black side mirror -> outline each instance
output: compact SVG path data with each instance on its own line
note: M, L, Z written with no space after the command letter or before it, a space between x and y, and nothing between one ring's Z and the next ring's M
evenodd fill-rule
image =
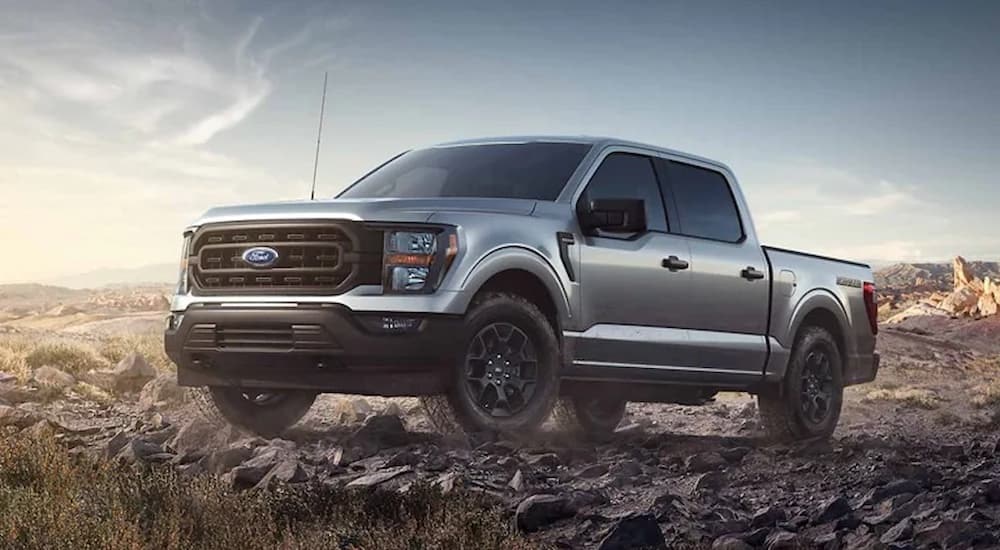
M580 214L581 225L585 231L597 229L609 232L634 233L646 230L646 225L644 201L640 199L619 199L605 198L590 200L586 208Z

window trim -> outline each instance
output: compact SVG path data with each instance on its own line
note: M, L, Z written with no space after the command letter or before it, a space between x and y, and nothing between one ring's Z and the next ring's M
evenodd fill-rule
M573 215L581 234L588 237L613 239L623 241L635 240L647 234L661 234L665 235L674 234L671 230L671 216L663 192L663 181L657 165L661 158L649 151L640 148L621 146L610 146L602 150L581 179L581 183L573 193L571 202ZM583 232L579 222L580 206L587 189L592 182L593 177L607 159L614 154L627 154L646 158L650 163L654 179L656 180L656 191L660 198L660 205L663 210L666 227L666 230L650 229L625 236L619 237L614 234L608 234L594 235Z
M737 199L733 183L723 171L707 166L702 166L692 162L666 157L658 157L656 164L661 164L665 176L663 180L669 189L669 198L664 196L664 200L673 203L667 209L667 213L674 212L677 216L677 230L671 230L672 234L688 238L720 243L738 245L744 244L747 240L748 236L740 207L740 203ZM736 240L721 239L689 234L685 233L679 214L680 208L676 201L676 194L674 188L674 174L669 163L677 163L712 172L722 177L735 210L740 231L740 237Z

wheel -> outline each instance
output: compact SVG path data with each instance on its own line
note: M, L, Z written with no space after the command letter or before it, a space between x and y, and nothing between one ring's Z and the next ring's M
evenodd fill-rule
M561 398L556 406L554 413L555 419L560 426L568 431L595 438L601 439L610 436L618 426L624 417L627 403L624 399L613 396L585 395L574 395Z
M762 425L769 436L782 440L796 440L829 437L834 432L840 416L843 400L842 358L835 340L827 330L817 327L806 327L795 342L785 377L780 387L757 396Z
M309 410L316 398L317 393L302 391L271 391L224 387L210 387L200 393L201 398L195 400L210 420L217 422L220 418L228 423L248 430L266 438L276 437L300 420Z
M533 431L549 417L558 394L559 345L552 326L538 308L523 297L506 293L488 293L474 303L466 317L463 351L458 359L447 400L453 416L466 432L489 432L520 435Z

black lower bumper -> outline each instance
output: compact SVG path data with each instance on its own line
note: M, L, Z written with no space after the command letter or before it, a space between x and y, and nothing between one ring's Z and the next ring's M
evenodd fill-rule
M317 305L282 308L259 307L247 308L209 306L195 307L182 314L175 314L169 319L165 337L166 353L178 365L178 383L187 386L229 386L277 389L301 389L329 392L383 395L420 395L440 393L446 389L450 368L454 363L461 338L462 318L453 316L387 313L383 314L356 313L342 306Z

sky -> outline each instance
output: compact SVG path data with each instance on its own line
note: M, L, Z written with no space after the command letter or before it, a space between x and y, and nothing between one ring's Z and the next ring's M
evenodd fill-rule
M719 160L731 166L742 183L762 239L769 244L865 260L930 261L961 254L976 259L1000 259L1000 187L994 164L1000 153L1000 2L744 2L536 1L526 2L264 2L186 1L56 2L0 0L0 251L0 282L44 281L101 268L124 268L176 261L183 227L214 205L308 198L323 76L330 75L316 195L329 198L369 169L402 150L460 138L532 134L602 135L647 142Z

